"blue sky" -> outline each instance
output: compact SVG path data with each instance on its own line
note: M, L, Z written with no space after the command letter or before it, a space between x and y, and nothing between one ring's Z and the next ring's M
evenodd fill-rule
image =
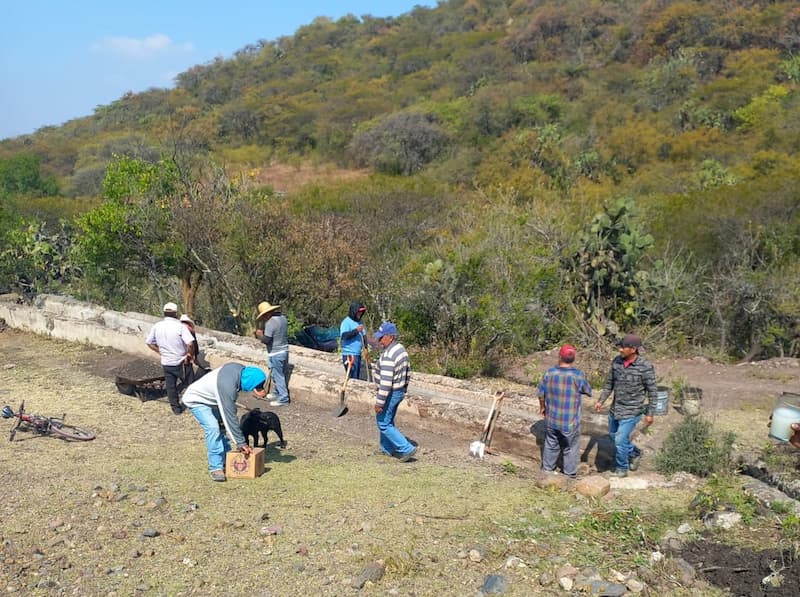
M61 124L71 119L92 114L96 106L108 104L129 91L138 92L153 87L172 87L174 76L194 65L207 63L218 56L229 58L237 50L260 39L272 40L289 35L318 16L337 18L346 15L398 16L419 6L436 6L435 0L310 0L306 1L234 0L227 2L203 0L136 0L129 2L86 0L0 0L0 12L3 16L3 30L0 36L0 139L33 132L41 126Z

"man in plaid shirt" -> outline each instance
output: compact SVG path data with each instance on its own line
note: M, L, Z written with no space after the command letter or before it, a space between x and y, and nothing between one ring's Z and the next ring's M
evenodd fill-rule
M538 388L538 394L540 406L540 414L545 417L546 431L542 460L542 470L546 472L554 472L559 455L563 449L563 474L576 479L580 452L580 426L581 394L591 396L592 390L583 372L573 366L576 356L576 350L572 345L566 344L560 348L558 365L547 370Z

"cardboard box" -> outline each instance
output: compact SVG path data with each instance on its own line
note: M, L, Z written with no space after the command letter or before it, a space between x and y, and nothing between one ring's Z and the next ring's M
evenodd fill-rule
M226 475L228 479L253 479L258 477L263 474L265 466L264 453L264 448L253 448L252 454L246 458L242 452L236 451L231 451L226 454Z

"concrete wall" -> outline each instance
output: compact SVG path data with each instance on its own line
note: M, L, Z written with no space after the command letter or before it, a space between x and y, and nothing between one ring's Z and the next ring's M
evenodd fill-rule
M33 333L71 341L109 347L140 357L156 360L158 356L147 348L144 341L151 327L160 317L130 312L122 313L66 297L51 295L39 295L31 302L24 301L17 295L0 295L0 317L11 327ZM446 428L449 434L473 440L477 439L487 416L494 392L493 388L475 381L465 381L414 372L409 391L397 417L416 416L420 426L437 432ZM501 450L527 456L539 456L535 436L541 437L543 430L534 388L506 384L506 397L492 445ZM293 396L330 404L333 408L345 374L339 356L292 345L290 352L291 373L290 390ZM204 328L197 328L198 341L212 366L217 367L230 360L265 367L266 359L264 345L254 338L247 338ZM347 393L348 403L353 410L370 410L374 401L374 386L364 381L354 380L349 383ZM606 431L606 417L584 411L582 418L582 433L602 436Z

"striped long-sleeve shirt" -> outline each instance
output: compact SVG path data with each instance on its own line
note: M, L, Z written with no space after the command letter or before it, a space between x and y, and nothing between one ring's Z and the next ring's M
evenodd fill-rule
M408 353L402 344L395 341L385 348L375 366L374 378L378 386L376 398L376 406L383 407L392 392L399 390L406 391L410 378L410 363Z
M657 399L657 388L656 377L653 365L645 357L639 356L633 361L627 364L621 356L617 356L613 361L598 403L603 404L613 392L614 397L610 412L616 419L623 419L632 418L645 412L651 416L655 413L655 407Z

